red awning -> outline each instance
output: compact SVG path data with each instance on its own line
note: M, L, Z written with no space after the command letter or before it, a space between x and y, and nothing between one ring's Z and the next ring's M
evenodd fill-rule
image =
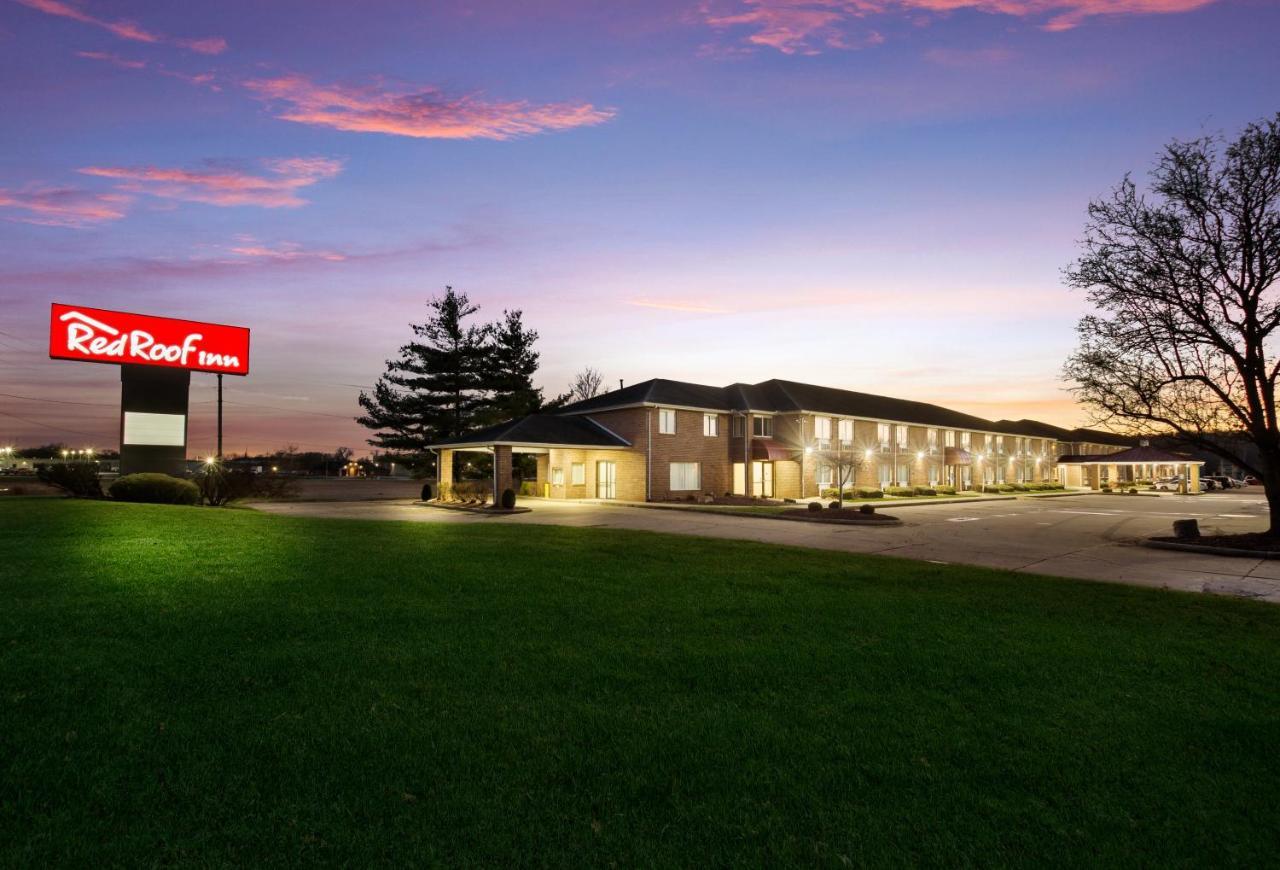
M796 450L771 439L756 438L751 440L751 454L753 460L769 461L794 459Z
M946 447L944 453L944 464L950 466L964 466L972 464L971 454L967 451L963 449L954 447Z

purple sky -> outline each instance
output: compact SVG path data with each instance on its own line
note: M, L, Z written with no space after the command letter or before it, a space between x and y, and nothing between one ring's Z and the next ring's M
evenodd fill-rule
M0 0L0 341L0 442L116 446L118 370L46 359L48 307L54 301L248 325L255 336L250 377L228 380L227 450L365 448L355 402L445 283L467 291L489 316L518 306L541 335L542 384L554 394L585 364L601 369L610 384L662 376L717 384L780 377L933 401L984 416L1032 416L1066 425L1084 421L1057 379L1082 303L1059 279L1082 228L1085 205L1130 171L1143 176L1164 141L1227 129L1280 110L1280 4L1264 0L659 0L641 3L228 2L198 5L121 0ZM212 449L212 375L193 376L191 454Z

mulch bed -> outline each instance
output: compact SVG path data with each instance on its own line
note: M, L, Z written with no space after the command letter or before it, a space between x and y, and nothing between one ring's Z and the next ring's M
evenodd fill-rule
M668 499L660 502L666 504L689 504L719 506L782 506L785 502L777 499L757 498L745 496L718 496L709 501L705 501L700 497L692 499Z
M428 506L451 510L487 515L506 515L529 512L532 510L526 507L516 507L510 510L480 502L444 502L433 500L419 503Z
M820 511L811 511L807 509L798 509L788 510L777 516L787 519L811 522L871 525L884 525L901 524L897 517L877 512L873 513L865 513L856 508L843 508L835 509L825 508Z

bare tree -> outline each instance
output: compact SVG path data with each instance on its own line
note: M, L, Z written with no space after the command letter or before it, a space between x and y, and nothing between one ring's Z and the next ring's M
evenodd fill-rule
M1078 322L1079 345L1063 369L1080 399L1094 411L1099 423L1132 434L1171 434L1184 444L1218 455L1258 476L1264 484L1270 512L1270 535L1280 535L1280 429L1277 425L1276 390L1280 366L1275 345L1280 309L1276 283L1280 270L1280 116L1248 125L1234 142L1215 135L1168 145L1151 174L1150 193L1142 194L1128 176L1106 199L1091 203L1081 258L1065 271L1070 285L1084 289L1098 312ZM1256 445L1256 452L1238 449L1245 443Z
M857 473L864 465L864 452L843 446L815 450L814 455L817 462L817 467L830 466L832 470L832 485L837 491L836 499L842 507L846 488L852 488L856 481ZM818 495L822 498L822 489L820 485Z
M569 401L579 401L591 398L599 394L602 390L603 380L601 373L597 370L588 366L575 375L569 386Z

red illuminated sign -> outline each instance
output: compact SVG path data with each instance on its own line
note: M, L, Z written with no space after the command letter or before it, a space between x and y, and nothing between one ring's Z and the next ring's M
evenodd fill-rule
M246 328L52 303L49 354L51 358L105 363L149 365L237 375L248 374L250 330Z

